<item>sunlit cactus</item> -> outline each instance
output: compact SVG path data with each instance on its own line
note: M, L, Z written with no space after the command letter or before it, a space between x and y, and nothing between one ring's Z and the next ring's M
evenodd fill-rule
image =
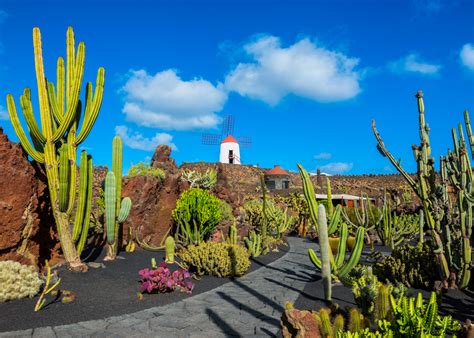
M115 136L112 143L112 171L107 173L105 184L105 206L106 224L107 246L107 256L103 259L108 260L114 260L116 257L118 249L120 226L128 217L131 209L132 203L131 199L128 196L122 199L121 195L122 187L122 141L119 136Z
M26 88L20 98L20 104L30 137L28 138L18 116L14 99L11 94L7 94L7 104L10 120L22 146L31 158L45 167L51 203L63 254L70 267L75 270L85 270L86 266L79 259L84 242L76 249L74 241L78 239L80 234L88 231L88 223L90 215L91 187L92 174L91 176L92 159L84 154L84 164L81 168L81 182L79 194L79 202L76 209L76 149L88 136L97 118L101 106L104 87L104 68L98 68L95 92L91 83L87 83L84 104L79 100L84 70L85 54L85 45L81 41L76 49L73 29L69 27L67 31L66 63L61 56L57 61L56 84L46 80L43 62L41 33L38 27L33 29L34 56L39 99L40 121L36 121L31 100L30 88ZM76 219L74 227L74 237L71 232L70 222L72 210L76 210ZM80 126L81 116L83 121Z

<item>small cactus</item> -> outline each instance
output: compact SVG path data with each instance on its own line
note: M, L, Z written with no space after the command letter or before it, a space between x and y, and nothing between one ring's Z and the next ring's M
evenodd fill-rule
M165 262L169 264L174 264L175 262L174 258L175 254L175 241L173 237L172 236L168 236L165 241Z

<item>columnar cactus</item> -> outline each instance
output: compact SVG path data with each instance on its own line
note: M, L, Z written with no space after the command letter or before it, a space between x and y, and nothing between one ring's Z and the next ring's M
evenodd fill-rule
M104 83L104 68L99 68L97 75L96 88L94 93L91 82L87 83L86 90L83 121L79 127L83 106L79 98L84 69L85 51L84 43L80 42L76 53L76 49L73 30L70 26L67 31L67 50L66 65L63 58L59 57L57 61L57 79L56 86L46 79L43 62L41 34L39 28L33 28L33 37L35 64L38 90L41 128L35 118L31 98L30 89L26 88L20 98L20 103L28 128L31 140L27 137L18 117L14 100L11 94L7 94L7 103L10 120L22 146L31 158L45 167L48 183L51 204L59 238L64 256L71 269L76 270L85 270L86 266L80 261L80 250L76 249L69 221L75 205L76 193L76 149L86 138L90 132L97 118L102 102ZM76 238L82 233L87 233L90 208L90 192L88 188L93 175L88 175L92 166L92 161L85 153L84 168L81 172L81 182L79 194L80 201L77 209L75 226Z
M165 262L169 264L174 264L175 262L174 255L175 257L175 241L173 237L172 236L168 236L165 241Z
M330 258L335 264L330 264L331 274L337 278L342 278L352 270L358 262L360 258L363 249L365 229L362 227L358 227L356 234L356 241L354 247L348 260L346 262L346 247L348 235L348 228L346 223L341 223L339 230L339 236L340 236L336 258ZM298 166L303 184L304 192L310 210L316 210L318 207L318 217L311 211L311 216L313 223L318 225L318 230L325 226L319 223L322 221L319 218L321 214L320 209L317 205L314 189L307 172L299 163ZM308 254L312 262L319 270L323 269L322 262L317 256L313 249L309 249ZM323 255L322 248L326 246L326 241L321 238L322 234L320 232L319 236L321 255ZM324 212L324 220L326 224L328 235L332 233L330 231L331 225L327 226L327 220ZM337 224L333 224L332 227L337 228ZM327 239L327 244L329 247L329 239ZM331 251L328 256L332 256Z
M257 257L264 253L264 249L262 246L262 238L260 234L258 234L254 231L250 231L249 233L249 237L244 237L244 241L249 253L252 257Z
M107 244L107 256L103 259L108 260L114 260L117 254L119 238L120 226L127 218L130 212L132 203L130 198L126 197L122 199L121 195L122 185L122 142L120 136L115 136L113 140L112 150L112 171L107 172L105 183L105 207Z
M238 243L238 239L236 222L234 220L233 226L232 224L229 228L228 240L227 240L229 244L233 245L237 245Z
M459 139L455 128L452 132L454 147L454 151L449 150L447 156L440 158L440 181L434 167L435 162L431 155L429 128L425 121L423 94L420 90L416 95L418 105L420 140L420 145L412 146L417 166L417 176L416 180L408 173L387 149L373 122L372 126L373 132L378 142L377 147L383 156L387 157L404 178L419 198L423 207L424 217L429 233L435 245L435 253L441 277L445 287L458 287L463 288L468 285L473 267L472 260L472 247L473 243L472 230L472 209L474 201L474 181L468 152L461 125L459 128ZM472 154L474 149L474 136L471 129L468 112L464 111L464 117L469 143ZM457 197L456 206L459 211L455 212L448 197L448 187L453 187Z
M330 257L330 248L329 243L327 222L325 209L323 205L319 205L318 210L318 216L319 244L321 256L321 267L323 284L324 288L325 300L330 301L332 296L331 268Z

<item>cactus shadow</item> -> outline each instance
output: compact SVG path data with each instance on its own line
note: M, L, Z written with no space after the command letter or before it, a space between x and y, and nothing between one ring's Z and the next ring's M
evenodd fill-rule
M247 305L228 295L223 292L216 292L221 298L234 306L238 310L246 312L254 317L259 319L266 323L271 325L277 328L279 328L280 323L279 319L274 318L267 315ZM264 303L273 307L272 304L273 303L277 304L270 299L262 295L259 295L264 299L265 299ZM283 312L283 308L279 305L278 306L280 314Z
M271 278L265 278L268 282L273 283L286 288L287 289L295 291L305 298L316 301L324 301L324 299L309 294L305 292L304 291L286 284L284 283ZM320 276L318 280L322 278Z
M298 277L301 279L291 278L296 280L307 281L310 275L308 272L304 271L297 271L300 273L296 273L293 269L279 268L275 267L271 265L265 264L262 263L254 260L251 261L265 268L283 273L286 275L289 275L294 277ZM291 262L293 261L289 261L287 262Z
M206 308L205 311L208 316L213 323L218 326L227 337L243 337L234 329L220 316L214 311L210 308Z

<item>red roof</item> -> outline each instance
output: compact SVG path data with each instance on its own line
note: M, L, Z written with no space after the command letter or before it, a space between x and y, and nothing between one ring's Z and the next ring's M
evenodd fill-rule
M228 135L221 143L221 144L224 143L239 143L230 135Z
M289 175L289 174L286 170L282 169L279 165L275 165L274 168L271 169L266 172L266 175Z

